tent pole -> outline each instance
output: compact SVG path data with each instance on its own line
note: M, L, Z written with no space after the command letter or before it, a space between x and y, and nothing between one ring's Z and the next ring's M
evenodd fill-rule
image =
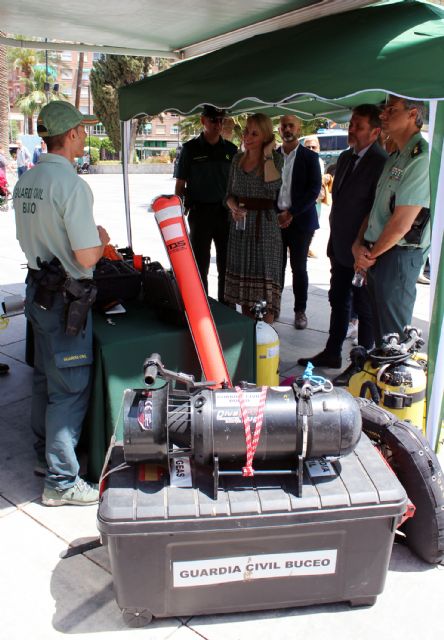
M426 434L431 447L437 451L442 450L443 446L444 430L443 422L444 418L444 288L442 284L444 280L444 255L443 244L444 220L444 100L431 100L429 124L430 141L429 149L430 155L431 213L432 219L432 241L430 258L431 268L430 302L431 306L428 348L427 418Z
M121 121L121 145L122 159L123 181L124 197L125 213L127 232L127 246L132 248L131 216L130 212L129 189L128 171L130 147L130 140L131 120L126 121Z

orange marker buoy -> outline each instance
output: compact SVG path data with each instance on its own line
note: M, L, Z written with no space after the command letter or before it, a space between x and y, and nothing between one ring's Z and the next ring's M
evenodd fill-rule
M220 387L224 381L228 386L232 386L216 328L193 254L185 224L180 197L173 195L164 195L156 198L151 205L169 256L171 264L183 301L189 326L205 379L216 383L213 388Z

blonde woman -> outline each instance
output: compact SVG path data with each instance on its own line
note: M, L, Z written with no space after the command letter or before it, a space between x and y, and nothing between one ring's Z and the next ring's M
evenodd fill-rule
M276 205L277 198L281 184L282 155L276 152L272 123L269 117L262 114L254 114L248 118L243 135L243 144L244 152L239 152L233 159L228 182L226 202L232 217L229 234L225 288L225 301L230 304L241 304L243 314L252 316L251 307L259 300L265 300L267 304L265 322L272 323L279 314L281 298L282 258L282 240Z

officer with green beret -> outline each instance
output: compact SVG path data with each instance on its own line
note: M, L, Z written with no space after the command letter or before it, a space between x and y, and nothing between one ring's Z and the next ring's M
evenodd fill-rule
M36 166L23 174L15 186L13 196L18 240L27 258L28 266L25 313L33 328L35 353L31 415L31 426L36 437L35 448L37 455L36 474L46 476L42 502L48 506L96 504L99 497L98 489L79 478L79 466L75 451L88 405L90 390L92 355L92 337L91 312L86 310L86 325L75 335L65 329L65 302L63 284L67 277L76 282L79 290L91 290L92 269L102 255L109 238L106 230L95 224L93 216L93 195L87 183L78 177L73 165L76 157L82 155L86 136L85 125L97 122L94 116L84 115L67 101L53 101L44 106L38 117L38 134L46 141L48 153L41 155Z
M383 132L397 145L397 150L391 154L386 163L378 183L374 203L369 215L363 222L353 248L356 269L366 273L368 288L372 304L376 346L381 346L383 336L396 331L402 336L404 327L411 323L416 294L416 282L422 266L423 254L430 241L430 219L429 215L430 199L428 145L420 132L423 122L424 103L390 96L380 116Z

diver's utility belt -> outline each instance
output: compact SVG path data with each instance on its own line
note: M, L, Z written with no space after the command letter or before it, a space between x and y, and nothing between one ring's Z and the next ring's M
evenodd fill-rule
M33 301L43 309L48 311L53 307L56 293L60 293L64 296L65 308L65 334L69 336L76 336L85 327L88 313L96 299L97 289L92 279L86 279L76 280L68 275L56 257L48 263L37 258L38 270L28 267L28 277L36 283L36 289Z

